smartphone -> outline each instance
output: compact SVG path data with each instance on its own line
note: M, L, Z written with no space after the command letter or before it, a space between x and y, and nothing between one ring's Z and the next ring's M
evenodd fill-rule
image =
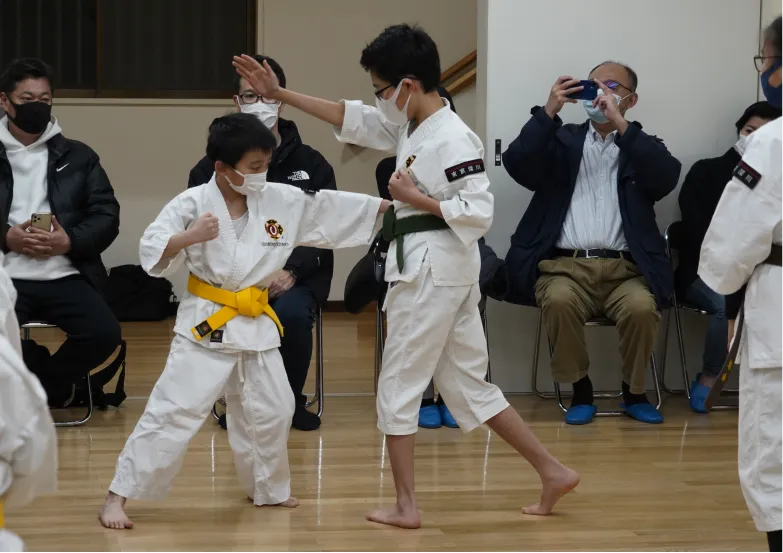
M583 90L573 93L567 97L578 100L593 100L597 97L598 93L598 86L595 81L589 80L581 80L577 86L581 86L584 87Z
M31 217L31 226L35 228L49 232L51 230L52 218L52 213L34 213Z

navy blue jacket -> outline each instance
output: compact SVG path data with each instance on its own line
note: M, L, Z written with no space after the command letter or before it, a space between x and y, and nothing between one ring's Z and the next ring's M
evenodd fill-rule
M574 190L589 123L564 125L559 117L551 119L541 107L531 110L532 116L502 157L505 168L514 180L535 193L512 238L506 260L511 289L505 301L526 305L535 305L535 283L539 275L538 263L552 257L565 220ZM674 190L677 184L681 168L680 162L671 155L660 139L645 133L639 123L632 122L622 137L617 136L616 143L620 150L618 177L618 194L624 234L631 253L660 307L668 305L673 286L673 273L665 249L665 242L656 223L654 204Z

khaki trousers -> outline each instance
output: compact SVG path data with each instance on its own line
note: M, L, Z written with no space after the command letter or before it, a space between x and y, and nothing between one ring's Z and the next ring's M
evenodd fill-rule
M660 318L655 301L637 267L629 261L620 259L579 259L566 257L543 261L538 265L541 274L536 284L536 300L542 311L545 328L554 348L551 364L554 379L560 384L572 384L587 375L589 364L584 328L585 322L594 317L605 316L615 322L619 333L623 380L630 386L631 394L645 393L645 371L654 347Z

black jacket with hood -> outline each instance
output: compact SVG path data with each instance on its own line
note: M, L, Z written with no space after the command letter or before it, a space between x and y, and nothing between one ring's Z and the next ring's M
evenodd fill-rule
M336 182L333 168L317 150L303 144L294 121L278 119L278 129L282 141L273 154L268 170L267 180L274 182L286 183L308 191L317 191L327 189L336 190ZM334 256L331 250L300 246L294 249L284 268L293 271L297 279L297 284L305 285L312 290L319 304L323 306L328 299L334 267ZM214 174L214 164L204 156L189 173L188 188L199 186L208 182Z

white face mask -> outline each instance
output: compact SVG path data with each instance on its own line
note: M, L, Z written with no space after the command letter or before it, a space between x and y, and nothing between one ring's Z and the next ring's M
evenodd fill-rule
M402 82L400 82L391 98L389 99L376 98L376 106L386 118L390 122L395 125L402 126L408 123L408 116L407 111L411 96L410 93L402 111L397 107L396 102L401 89Z
M750 134L746 135L740 135L736 143L735 142L734 148L740 156L744 156L748 141L750 137Z
M261 173L245 175L237 170L232 168L235 173L243 178L243 184L238 186L233 183L226 174L226 180L231 188L240 194L248 196L247 195L261 191L267 181L267 171Z
M268 104L260 101L252 104L239 104L240 112L254 115L270 130L274 127L278 120L280 103Z

